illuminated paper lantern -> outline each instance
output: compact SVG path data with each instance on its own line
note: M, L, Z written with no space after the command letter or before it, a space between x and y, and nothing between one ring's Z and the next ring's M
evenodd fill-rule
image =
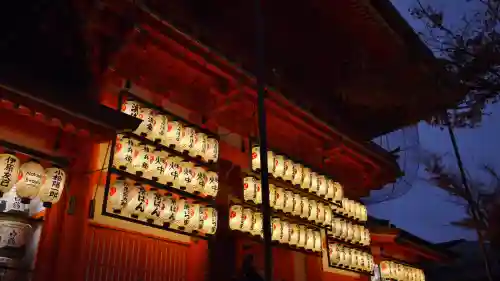
M207 171L202 167L198 166L193 168L194 176L193 181L189 184L187 185L192 187L192 191L195 193L203 193L205 185L208 183L208 178Z
M132 161L134 154L135 144L133 140L126 136L118 135L116 140L114 157L113 158L113 166L121 170L128 170L132 165Z
M332 230L333 236L337 238L341 238L342 236L342 220L338 218L334 218L332 222Z
M161 181L164 182L168 183L177 188L179 188L179 178L182 171L180 164L182 160L181 158L177 157L169 157L165 159L166 163L166 167Z
M298 244L299 240L300 229L298 224L290 224L291 233L290 236L289 244L292 245L296 246Z
M348 266L350 262L350 260L349 249L345 247L341 246L339 246L339 253L340 259L339 264L346 266Z
M341 210L342 214L349 216L350 213L349 209L350 211L350 203L348 199L347 198L343 198L342 201L342 206Z
M149 169L147 173L146 173L144 177L161 183L164 184L166 183L164 175L167 165L168 153L164 152L159 149L154 149L150 155L153 159L150 165L149 164Z
M241 230L242 221L243 215L243 207L239 205L234 205L230 207L230 211L229 222L230 229L235 230Z
M308 250L313 250L314 248L314 243L315 239L314 237L314 233L313 229L309 228L308 227L306 234L307 232L306 239L306 243L305 248Z
M17 182L19 173L20 163L19 159L15 156L10 154L0 154L0 171L1 175L0 182L0 197L3 196L3 193L6 193L11 190L15 183Z
M288 244L290 242L291 230L290 223L286 221L282 221L282 233L281 237L280 242L284 244Z
M303 189L308 190L311 188L312 172L310 168L303 168L303 177L301 185L302 190Z
M252 229L253 215L254 212L251 209L245 208L243 210L242 220L240 229L244 232L248 232L250 233Z
M333 200L335 196L335 183L332 179L328 179L327 177L326 181L327 185L327 192L325 196L326 199L333 201Z
M341 201L344 195L343 188L341 184L337 182L335 182L335 192L334 201L339 202Z
M316 221L318 217L318 210L317 203L316 201L311 199L310 201L309 199L309 211L307 219L310 221Z
M4 220L0 220L0 233L2 234L0 237L0 249L8 247L9 248L13 248L18 249L27 246L27 244L30 239L32 231L32 228L30 224L20 222L16 221Z
M138 127L134 132L135 134L140 135L149 139L152 139L153 132L153 128L155 124L155 114L154 110L151 109L146 107L141 106L139 113L137 117L138 118L142 120L141 124Z
M294 173L293 168L294 164L292 160L285 158L284 161L284 171L283 176L282 178L287 181L292 181L294 176Z
M317 252L321 252L322 246L321 235L319 231L314 231L313 234L314 238L314 242L313 251Z
M305 248L306 247L307 239L307 227L304 225L299 225L299 239L297 245L297 246L301 248Z
M292 168L293 176L292 183L295 185L301 185L303 180L304 170L304 168L302 164L298 163L294 163Z
M337 244L333 244L333 243L328 245L329 253L330 264L333 265L339 264L340 262L340 246Z
M256 171L261 169L260 156L260 147L258 146L253 146L252 149L252 170ZM268 173L273 174L275 170L275 155L272 151L268 151L267 153L267 157Z
M203 233L212 235L216 232L218 224L217 222L218 220L218 215L216 210L212 207L201 207L200 210L200 226L198 230Z
M357 250L353 250L352 248L351 253L351 266L356 269L360 268L359 267L359 252Z
M204 158L206 154L207 144L208 140L208 136L205 134L200 132L195 134L194 142L194 146L193 147L190 151L190 155L193 156L198 156Z
M328 190L328 185L327 180L325 176L319 175L317 179L318 189L317 195L324 197L326 197Z
M367 210L366 206L362 206L361 209L361 221L367 221Z
M281 240L282 232L282 223L280 219L278 218L273 218L271 222L272 227L271 236L272 241L279 241Z
M170 223L174 221L175 219L175 215L177 212L177 204L176 200L173 199L171 195L167 195L162 197L162 206L161 204L159 219L164 223Z
M138 116L140 112L141 106L137 101L131 100L126 100L122 105L121 111L126 114L136 118L140 118Z
M156 113L154 116L154 123L153 128L151 134L151 139L156 142L160 143L164 140L167 127L168 119L166 115Z
M293 203L292 214L296 216L301 216L302 212L302 199L300 195L298 194L294 194L293 197Z
M206 153L204 158L209 162L217 162L219 157L219 143L216 139L212 138L208 138L207 142Z
M391 278L391 272L390 263L387 261L381 261L380 264L380 272L382 277L385 278Z
M361 232L363 232L362 226L354 225L352 226L353 230L353 234L352 241L354 243L359 243L361 240Z
M153 163L154 159L153 148L150 146L143 144L140 145L135 147L134 146L134 151L132 161L132 168L131 170L140 176L145 176L149 174L150 169L150 165Z
M194 191L194 182L195 178L194 165L193 163L186 161L180 162L181 172L179 176L179 185L180 189L183 189L191 193Z
M245 177L243 183L243 190L244 200L249 201L255 202L256 204L257 190L257 186L260 185L260 181L253 177Z
M333 214L332 216L332 211L330 207L331 206L325 205L324 210L324 216L325 218L323 222L323 225L327 226L331 226L332 222Z
M154 221L159 220L161 212L162 204L163 199L161 194L160 194L154 189L152 189L146 192L146 205L144 213L145 218L151 221Z
M275 168L273 174L274 177L277 178L283 178L285 171L285 157L281 155L275 155L274 164L275 162Z
M343 264L349 267L350 269L352 266L352 260L353 262L352 255L353 253L351 248L345 247L343 247L344 257L344 259Z
M180 144L181 151L186 151L190 152L194 147L196 131L191 127L184 127L182 133Z
M302 218L308 219L310 214L310 203L308 198L306 197L302 197L301 200L301 204L302 214L299 216Z
M309 192L316 194L318 194L319 190L319 184L318 180L319 174L315 172L311 172L310 175L311 182L310 183Z
M284 206L283 211L287 213L291 213L293 211L294 203L294 193L291 191L286 190L284 193Z
M181 150L180 146L183 133L183 125L179 122L175 121L171 121L169 120L167 124L167 130L162 141L164 145L173 147L177 150Z
M370 233L368 229L366 229L364 230L365 234L365 238L366 240L365 245L369 245L371 242L371 238Z
M315 221L319 224L323 224L325 220L325 207L323 203L319 202L317 204L317 217Z
M269 203L271 208L275 208L277 199L276 188L273 184L269 184Z
M262 213L258 212L255 212L253 215L253 219L252 228L250 232L252 235L259 236L263 237L263 218Z
M129 192L128 201L125 208L125 212L131 216L136 218L144 214L146 208L149 202L147 202L146 197L146 190L139 183L135 183L132 187L129 188Z
M340 238L344 240L347 240L348 234L348 227L346 222L342 220L340 221L341 227L341 231Z
M38 194L42 184L44 182L45 172L43 167L35 160L30 160L20 166L18 176L18 180L16 184L16 191L17 195L21 198L22 202L26 204L29 203L31 199L35 198Z
M204 187L203 192L205 195L209 196L216 197L216 196L218 192L218 174L212 171L208 171L207 174L208 181L207 182Z
M174 219L174 224L180 228L181 229L185 228L188 225L190 213L189 212L190 204L185 199L181 198L177 200L176 201L176 211Z
M54 204L58 202L62 194L65 185L66 177L66 173L61 169L56 167L52 167L45 170L45 177L43 178L43 182L38 194L38 196L43 204L44 207L50 207Z
M201 207L199 204L193 203L194 204L189 204L188 217L186 218L187 224L186 223L186 228L190 230L198 230L200 222L200 213Z
M108 194L107 201L107 206L113 210L118 212L125 208L127 204L128 200L129 192L129 184L124 180L120 179L111 183Z
M352 241L354 236L354 232L353 225L350 223L346 223L347 231L347 235L346 237L347 241Z

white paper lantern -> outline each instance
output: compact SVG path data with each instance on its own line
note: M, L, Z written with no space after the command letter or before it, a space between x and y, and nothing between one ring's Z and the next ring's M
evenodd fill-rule
M111 183L108 194L107 202L107 206L113 210L118 212L125 208L127 204L128 200L129 192L129 184L124 180L119 179Z
M341 238L342 236L342 220L338 218L333 218L332 225L332 230L333 236L337 238Z
M305 225L299 225L299 239L297 245L297 246L301 248L305 248L306 247L307 239L307 229Z
M319 202L317 204L317 217L315 221L319 224L323 224L325 220L325 205L323 203Z
M302 214L299 216L302 218L308 219L309 218L310 210L310 206L309 199L306 197L302 197L301 200L301 204Z
M333 214L332 216L332 211L330 207L331 206L325 205L324 211L324 215L325 219L324 220L323 225L327 226L331 226L332 222Z
M216 197L216 196L218 192L218 174L212 171L208 171L207 174L207 179L208 179L204 187L203 192L205 195L209 196Z
M169 157L165 160L166 162L166 167L163 176L162 181L165 181L166 183L171 185L177 188L179 188L179 178L182 171L180 164L182 161L182 159L178 157Z
M135 144L133 140L126 136L118 135L116 140L114 157L113 158L113 166L121 170L128 170L132 165L132 161L134 154Z
M316 201L311 199L310 201L309 199L309 210L307 219L310 221L316 221L318 217L318 210L317 203Z
M168 153L160 150L158 149L154 149L150 155L153 159L150 165L149 164L149 169L147 173L146 173L144 177L161 183L164 184L166 183L164 175L167 165Z
M140 135L149 139L152 139L153 132L153 128L155 124L155 113L152 109L145 107L141 106L139 113L136 117L142 120L142 121L138 128L134 131L135 134Z
M271 222L272 227L271 236L272 241L280 241L282 236L282 223L280 219L278 218L273 218Z
M43 204L44 207L49 207L53 204L58 202L62 194L65 184L66 178L66 174L62 169L56 167L45 169L45 176L41 187L39 191L38 196Z
M330 262L331 265L335 265L339 263L340 263L340 246L337 244L333 244L333 243L328 245Z
M4 220L0 220L0 249L8 247L18 249L26 246L30 238L32 231L31 225L30 224L14 221Z
M293 211L294 203L294 193L291 191L286 190L284 193L284 206L283 211L287 213L291 213Z
M207 145L205 157L206 161L211 162L217 162L219 157L219 143L216 139L212 138L208 138L207 143Z
M371 241L371 238L369 230L366 227L364 231L365 233L365 240L366 238L365 242L366 240L365 244L367 245L370 245Z
M289 244L292 245L296 246L297 245L299 241L300 229L298 224L290 224L291 233L290 237Z
M354 225L352 226L353 230L353 234L352 241L354 243L359 243L361 238L361 232L363 232L362 226Z
M156 142L160 143L164 140L167 127L168 119L166 115L156 113L154 116L154 123L151 135L151 139Z
M269 184L269 203L271 208L275 208L277 199L276 188L273 184Z
M277 178L283 178L285 171L285 157L281 155L275 155L274 163L275 168L273 174L274 177Z
M163 207L162 204L163 199L161 194L159 194L156 190L152 189L146 192L146 207L144 213L145 218L149 220L155 221L160 219L161 209Z
M294 194L293 197L293 205L294 203L292 210L292 214L296 216L301 216L302 212L302 199L300 195L301 194Z
M140 112L141 107L140 105L137 101L131 100L126 100L122 105L121 111L124 113L133 117L139 118L138 116Z
M358 255L359 257L358 251L351 249L351 267L356 269L358 266Z
M348 266L350 262L350 260L349 249L345 247L341 246L339 247L340 255L339 254L340 258L339 264L346 266Z
M241 226L241 231L250 233L252 229L253 215L254 212L251 209L245 208L244 207L243 212Z
M321 235L319 231L314 231L313 234L314 238L314 242L313 251L317 252L321 252L322 246Z
M175 148L176 150L180 150L181 139L183 132L183 125L179 122L175 121L171 121L169 120L167 124L167 130L164 136L162 143L166 145L167 146L171 146Z
M174 224L180 228L181 229L186 228L186 227L189 223L189 219L190 215L189 211L190 205L185 199L181 198L177 200L176 201L176 211L174 220Z
M367 210L366 206L362 206L361 211L361 221L367 221L368 217L367 216Z
M154 160L153 147L143 144L134 147L134 151L132 161L132 172L135 172L137 175L142 176L150 175L149 170L150 172L150 166Z
M292 160L285 158L284 161L284 171L283 176L282 178L287 181L292 181L294 176L294 173L293 168L294 164Z
M253 220L251 232L250 232L252 235L259 236L263 237L263 218L262 213L259 212L255 212L253 215Z
M29 201L37 196L45 177L45 172L43 168L39 163L34 160L31 160L21 165L19 169L18 180L16 184L16 191L17 195L21 198L23 203L29 203Z
M331 179L327 178L326 180L327 186L327 192L325 196L326 199L333 201L333 200L335 196L335 182Z
M230 207L229 225L230 229L235 230L241 230L242 221L243 217L243 207L239 205L234 205Z
M314 233L313 229L309 228L308 227L306 234L307 232L306 243L305 248L308 250L313 250L314 248L314 244L315 240Z
M208 138L209 137L205 134L200 132L195 134L194 142L194 146L193 147L190 151L190 155L193 156L205 157L206 153Z
M197 166L199 167L194 167L193 172L194 170L194 178L192 183L191 184L194 193L203 193L205 186L208 182L208 174L206 170L202 167Z
M328 185L327 180L325 176L319 175L317 179L318 188L317 195L321 196L322 197L326 197L328 189Z
M195 140L196 131L191 127L186 127L186 125L183 129L180 144L181 151L189 151L193 150L194 146Z
M298 163L294 163L292 168L293 176L292 183L295 185L301 185L303 180L304 170L303 170L304 168L302 164Z
M311 172L310 177L311 180L309 190L311 193L318 194L319 190L319 184L318 180L319 174L315 172Z
M302 190L303 189L308 190L311 188L312 172L310 168L303 167L303 177L301 185Z
M383 278L391 278L391 273L390 262L386 261L381 261L380 264L380 272Z
M353 240L354 232L353 225L350 223L346 223L347 231L347 235L346 239L349 241L352 241Z
M0 154L0 171L1 175L0 182L0 197L5 193L11 190L15 183L17 182L19 173L20 163L19 159L15 156L10 154Z
M162 206L160 210L160 220L164 223L169 223L173 222L175 218L175 214L177 213L177 202L170 196L172 195L162 196Z
M283 210L285 201L285 191L284 189L280 187L276 187L276 202L274 208L278 210Z
M257 186L260 185L260 181L253 177L245 177L243 181L243 190L244 200L249 201L256 203L257 191Z
M335 193L334 200L338 202L340 202L342 199L344 195L343 188L341 184L337 182L335 182Z
M195 176L194 167L193 163L185 161L184 161L180 163L181 171L181 172L179 176L179 185L180 189L186 190L188 192L192 193L194 190L194 182Z
M135 183L129 190L128 202L125 208L125 212L131 216L137 218L142 215L144 214L146 208L148 203L150 203L146 201L146 191L139 183Z
M203 233L212 235L216 233L217 227L218 215L216 210L212 207L201 207L200 212L200 219L201 217L200 223L201 227L199 227L199 231Z
M282 221L282 233L281 237L280 242L284 244L288 244L290 242L291 230L290 223L286 221Z
M256 171L260 170L261 166L260 159L260 148L259 146L255 146L253 147L252 148L252 170ZM275 155L272 151L268 151L267 153L267 157L268 173L273 174L275 170Z
M190 230L198 230L200 222L200 213L201 207L199 204L193 203L194 204L189 204L188 217L186 218L187 224L186 223L186 228Z

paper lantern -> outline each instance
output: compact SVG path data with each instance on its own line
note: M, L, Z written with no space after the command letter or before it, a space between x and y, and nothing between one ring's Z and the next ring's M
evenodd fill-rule
M136 101L132 100L126 100L122 105L121 111L124 113L129 115L133 117L139 118L138 116L140 112L141 105Z
M294 194L293 197L293 205L294 203L292 210L292 214L296 216L301 216L302 212L302 199L300 195L298 194Z
M276 155L274 160L275 166L274 173L273 171L273 176L276 178L283 178L285 171L285 157L281 155Z
M319 224L323 224L325 220L325 207L323 203L319 202L317 204L317 217L315 221Z
M307 232L306 239L306 243L305 248L308 250L313 250L314 248L314 243L315 239L314 237L314 233L313 229L309 228L308 227L306 234Z
M141 144L138 146L134 147L134 150L132 160L132 167L131 171L135 173L140 176L144 176L148 175L150 170L150 166L154 160L153 148L145 144Z
M318 217L318 210L317 203L316 201L311 199L310 201L309 199L309 211L307 219L310 221L316 221Z
M343 232L342 231L342 220L338 218L334 218L332 222L332 232L334 237L339 238L341 237Z
M244 200L249 201L255 202L256 204L257 190L257 186L260 185L260 181L253 177L245 177L243 181L243 192Z
M0 220L0 233L2 234L0 237L0 249L8 247L18 249L26 246L30 238L32 232L32 228L30 224L20 222L16 221L4 220Z
M304 168L302 164L298 163L294 163L292 169L293 176L292 183L295 185L301 185L303 180L304 170L303 170Z
M346 236L347 241L352 241L354 236L354 232L353 225L350 223L346 223L347 231L347 238Z
M216 139L212 138L208 138L207 143L206 153L204 158L209 162L217 162L219 157L219 143Z
M218 215L216 210L212 207L201 207L200 210L200 226L198 230L203 233L212 235L216 232L218 224L217 223L218 219Z
M163 207L162 204L163 199L161 194L160 194L154 189L152 189L146 192L146 207L144 213L145 218L149 220L155 221L160 219L161 209Z
M361 209L361 221L367 221L367 210L366 206L362 206Z
M276 202L274 208L278 210L283 210L285 201L285 191L284 189L280 187L276 187Z
M15 183L17 182L19 173L20 163L19 159L15 156L10 154L0 154L0 171L1 175L0 186L0 197L3 196L3 193L6 193L11 190Z
M340 246L337 244L333 244L333 243L328 245L329 253L330 264L333 265L340 263Z
M152 109L145 107L141 106L139 113L136 117L142 120L141 124L138 127L134 132L135 134L140 135L149 139L152 139L153 132L153 128L155 124L155 113Z
M146 190L138 183L134 183L134 185L129 188L129 192L128 201L125 208L125 212L131 216L137 218L144 214L146 208L148 203L150 203L146 201Z
M179 178L182 171L180 164L182 160L181 158L177 157L167 157L169 158L165 159L166 163L165 162L166 166L164 173L162 177L162 181L164 181L169 184L173 185L174 187L179 188Z
M291 245L295 245L296 246L298 244L299 240L300 229L298 224L290 224L291 233L290 236L289 244Z
M346 222L342 220L340 222L341 227L341 231L340 238L344 240L347 240L348 234L348 227Z
M58 202L62 194L65 185L66 177L65 173L62 169L55 167L51 168L45 169L45 177L43 178L43 182L38 194L38 196L43 204L44 207L51 207L51 205Z
M158 143L162 143L164 141L167 128L168 119L166 115L156 113L154 116L154 123L151 135L151 139L156 142Z
M252 229L253 216L253 212L251 209L245 208L244 207L243 212L241 226L241 231L250 233Z
M340 202L342 199L344 195L343 188L341 184L337 182L335 182L335 192L334 201Z
M189 204L188 216L186 218L186 228L190 230L198 230L200 222L200 213L201 207L199 204L193 203L194 204Z
M363 230L361 226L356 225L352 225L353 230L353 234L352 241L354 243L359 243L361 238L361 232L363 232Z
M275 208L277 199L276 191L276 187L272 184L269 184L269 203L271 208Z
M174 219L174 224L180 228L184 228L188 225L190 213L189 212L190 204L185 199L181 198L177 200L176 201L176 211Z
M313 251L317 252L321 252L322 246L321 235L319 231L314 231L313 234L314 238L314 242Z
M302 218L308 219L309 218L310 210L311 207L310 206L309 199L306 197L302 197L301 200L301 204L302 214L299 216Z
M187 184L191 186L194 193L203 193L205 186L208 182L208 174L206 170L202 167L198 166L196 168L195 166L193 170L194 174L194 178L191 184Z
M203 192L205 195L209 196L216 197L216 196L218 192L218 174L212 171L208 171L207 174L208 181L207 182L204 187Z
M371 243L371 238L370 233L368 229L366 229L364 230L365 234L365 240L366 238L365 242L366 240L365 244L368 245Z
M339 246L340 257L340 261L338 262L342 265L347 266L349 265L351 260L350 257L349 249L345 247L341 246L340 248Z
M260 148L259 146L256 146L252 147L252 170L256 171L261 169L260 156ZM273 174L275 170L275 155L272 151L268 151L267 153L267 157L268 173Z
M193 147L190 151L190 155L193 156L198 156L204 158L206 154L207 144L208 140L208 136L205 134L200 132L195 134L194 142L194 146Z
M108 194L107 201L107 207L114 211L119 212L126 207L128 201L129 191L129 184L124 180L120 179L111 183Z
M44 181L45 173L44 169L37 161L33 160L29 160L20 166L18 176L18 180L16 184L16 192L18 196L22 199L22 203L28 204L31 199L35 198L38 194L42 184Z
M310 175L311 182L310 183L309 192L316 194L318 194L319 190L319 184L318 180L319 174L315 172L311 172Z
M229 223L230 229L235 230L239 230L241 229L243 214L243 207L239 205L234 205L230 207Z
M259 236L263 237L263 218L262 213L258 212L255 212L253 215L253 219L252 228L250 232L252 235Z
M308 190L311 188L312 172L310 168L303 168L303 177L301 185L302 190L303 189Z
M180 189L183 189L191 193L194 191L194 182L195 178L194 165L193 163L186 161L180 162L181 172L179 176L179 185Z
M326 179L327 187L327 192L325 196L326 199L333 201L333 200L335 196L335 182L331 179Z
M298 241L297 246L301 248L305 248L307 241L307 227L304 225L299 225L299 237Z
M160 209L160 216L159 214L160 220L164 223L170 223L174 221L175 219L175 215L177 212L177 204L176 200L173 199L171 195L167 195L162 197L162 205Z
M180 143L181 152L182 151L186 151L190 152L194 147L196 131L191 127L186 127L186 125L183 129L181 138Z
M351 249L351 266L356 269L358 269L359 265L359 260L358 262L359 256L359 252L357 250Z
M282 232L282 223L280 219L278 218L273 218L271 221L272 229L271 233L271 237L272 241L279 241L281 240Z
M154 149L150 155L153 159L150 165L149 164L149 168L148 172L144 175L145 178L165 184L166 182L166 178L164 177L165 169L166 171L168 160L167 162L168 157L168 153L160 150L161 149Z
M294 176L294 167L293 169L294 164L292 160L285 158L284 161L284 171L283 176L282 178L287 181L292 181Z
M282 233L281 237L280 242L284 244L288 244L290 240L291 232L291 230L290 223L286 221L282 221Z
M287 213L291 213L293 211L294 203L294 193L291 191L286 190L284 193L284 206L283 211Z
M391 272L390 263L387 261L383 261L381 262L380 263L380 272L382 277L385 278L391 278Z
M181 150L180 146L183 129L183 125L179 122L175 121L171 121L169 120L167 124L167 130L164 136L164 138L162 142L164 145L173 147L177 150Z
M332 216L332 211L330 207L331 206L325 205L324 210L324 216L325 218L323 222L323 225L327 226L331 226L332 222L333 214Z
M342 214L349 216L350 203L348 199L347 198L343 198L342 201L342 206L341 210Z
M118 135L116 141L115 148L115 152L113 158L113 167L117 168L121 170L128 170L132 165L132 161L134 153L135 145L134 141L128 137L122 135Z
M324 197L326 197L328 190L328 184L327 180L325 176L319 175L317 179L318 189L317 195Z

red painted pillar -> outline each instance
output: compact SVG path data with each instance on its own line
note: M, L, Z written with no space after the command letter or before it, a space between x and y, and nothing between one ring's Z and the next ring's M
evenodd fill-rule
M208 253L208 241L204 240L200 240L196 241L192 241L189 248L189 253L187 258L187 262L188 266L186 268L186 281L202 281L207 279Z

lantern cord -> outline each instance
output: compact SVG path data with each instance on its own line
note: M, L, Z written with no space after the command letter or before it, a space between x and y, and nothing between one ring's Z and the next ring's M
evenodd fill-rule
M106 151L100 171L102 171L105 169L106 161L107 158L110 151L111 146L111 142L108 142L108 145ZM102 178L102 173L100 173L98 177L98 181L97 182L94 190L94 194L92 198L92 200L95 200L97 193L98 188Z

